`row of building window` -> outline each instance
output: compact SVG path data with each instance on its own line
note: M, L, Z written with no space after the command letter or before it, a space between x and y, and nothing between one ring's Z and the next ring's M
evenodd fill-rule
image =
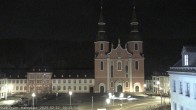
M123 62L119 61L117 63L117 71L122 71L122 63ZM104 62L102 60L100 63L100 70L104 70ZM137 61L135 61L135 69L138 70L139 68L139 62ZM128 66L126 64L125 68L127 72L128 70ZM113 69L113 65L111 65L111 69L113 72L114 67ZM127 67L127 68L126 69L126 67Z
M129 87L129 82L127 80L125 83L125 87ZM111 82L111 88L115 87L114 86L114 82Z
M49 79L50 77L50 75L42 74L35 74L37 75L33 74L29 74L28 77L29 75L29 79L36 79L34 78L39 79Z
M173 110L190 110L190 109L184 107L184 105L179 105L179 109L177 107L177 103L173 102Z
M74 82L72 83L78 83L76 82L81 83L82 83L83 80L84 83L92 83L92 80L85 80L87 79L81 80L80 79L78 80L68 80L62 79L64 80L59 79L57 80L53 80L53 83L68 83L66 82L70 83ZM87 81L88 81L89 82L87 82Z
M33 80L29 80L29 84L33 84L37 83L38 84L45 83L49 83L51 81L47 80L46 81L40 80L35 80L37 81Z
M18 90L27 90L27 87L25 86L17 86L14 88L13 86L12 90L8 90L9 93L9 91ZM0 87L0 90L5 90L4 87Z
M102 42L100 45L100 50L104 50L104 44ZM138 50L138 43L135 43L134 48L136 50Z
M68 86L53 86L53 91L57 90L55 91L66 90L87 90L87 86L72 86L74 87Z
M184 94L185 96L190 97L191 93L190 95L190 88L191 90L190 83L188 82L184 82L180 81L176 82L174 79L172 82L172 91L180 94ZM196 90L196 83L194 83L192 88L195 92ZM191 95L194 95L195 100L196 98L196 93L195 93Z
M20 84L24 84L22 83L26 84L27 82L27 80L8 80L7 84L8 83L9 84L13 83ZM0 84L6 84L6 80L2 80L1 79Z

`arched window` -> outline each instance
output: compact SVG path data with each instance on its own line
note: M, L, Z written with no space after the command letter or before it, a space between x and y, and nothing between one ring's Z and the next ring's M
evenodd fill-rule
M113 71L114 73L113 69L113 65L111 65L111 77L113 77Z
M100 50L103 50L104 46L102 42L100 45Z
M117 68L118 70L122 70L122 62L118 61L120 62L117 62Z
M125 69L126 78L128 78L128 64L127 66L126 64Z
M111 85L112 89L114 86L114 82L112 80Z
M138 45L139 44L135 43L135 50L138 50Z
M139 68L139 62L137 61L135 61L135 69L138 70Z
M103 70L104 68L104 64L102 60L100 63L100 70Z
M128 87L129 87L129 83L130 82L126 81L125 86Z

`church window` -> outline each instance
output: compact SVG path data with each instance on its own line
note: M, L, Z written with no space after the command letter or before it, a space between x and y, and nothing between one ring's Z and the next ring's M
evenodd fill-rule
M102 60L100 64L100 69L103 70L104 68L104 64Z
M122 62L118 61L120 62L117 62L117 68L118 70L122 70Z
M139 68L139 62L137 61L135 61L135 69L138 70Z
M138 50L138 45L139 44L135 43L135 50Z
M104 47L102 42L100 45L100 50L103 50Z
M184 55L184 65L187 66L188 66L188 55Z
M113 89L114 85L114 82L111 82L111 86Z
M126 65L125 70L126 74L126 78L128 78L128 65Z
M111 65L111 77L113 77L113 71L114 73L113 69L113 65Z
M128 81L126 81L125 86L128 87L129 87L129 85Z

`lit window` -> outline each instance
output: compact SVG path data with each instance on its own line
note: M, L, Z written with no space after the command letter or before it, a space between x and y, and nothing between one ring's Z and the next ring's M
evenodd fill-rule
M184 55L184 65L187 66L188 66L188 55Z

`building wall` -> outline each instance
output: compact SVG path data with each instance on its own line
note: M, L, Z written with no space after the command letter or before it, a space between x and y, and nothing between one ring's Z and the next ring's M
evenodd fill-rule
M30 93L34 92L39 93L46 93L51 92L51 84L52 84L51 82L52 72L28 72L27 75L27 92Z
M171 90L170 88L171 98L171 110L181 110L182 107L183 109L184 110L195 110L196 106L196 76L190 75L173 74L170 74L170 86ZM183 85L181 86L180 87L180 82ZM187 85L188 83L190 86L189 88ZM180 89L181 88L183 89ZM187 94L188 93L190 94Z
M156 94L162 94L160 93L168 94L170 90L169 84L170 86L169 76L165 76L159 75L161 76L152 76L153 89L153 93ZM158 81L159 83L160 84L157 83Z
M117 47L115 49L112 47L110 52L106 53L103 53L103 51L98 51L97 47L99 42L98 40L95 45L95 55L96 53L95 60L95 91L93 92L102 92L100 86L104 87L104 91L102 91L103 92L120 92L118 91L124 92L144 92L144 58L141 54L143 50L142 47L142 41L137 42L138 46L138 50L134 50L134 47L129 47L131 52L130 54L127 49L123 49L121 46L120 41ZM101 68L101 61L104 65L102 70ZM118 67L119 61L121 64L121 69L119 69L119 65ZM134 46L134 42L131 42L132 45L129 46ZM122 86L122 91L120 89ZM136 67L136 63L137 61L137 65Z
M67 92L71 91L75 93L88 93L92 92L90 90L90 88L94 86L94 79L52 79L52 92L55 93L69 93Z

